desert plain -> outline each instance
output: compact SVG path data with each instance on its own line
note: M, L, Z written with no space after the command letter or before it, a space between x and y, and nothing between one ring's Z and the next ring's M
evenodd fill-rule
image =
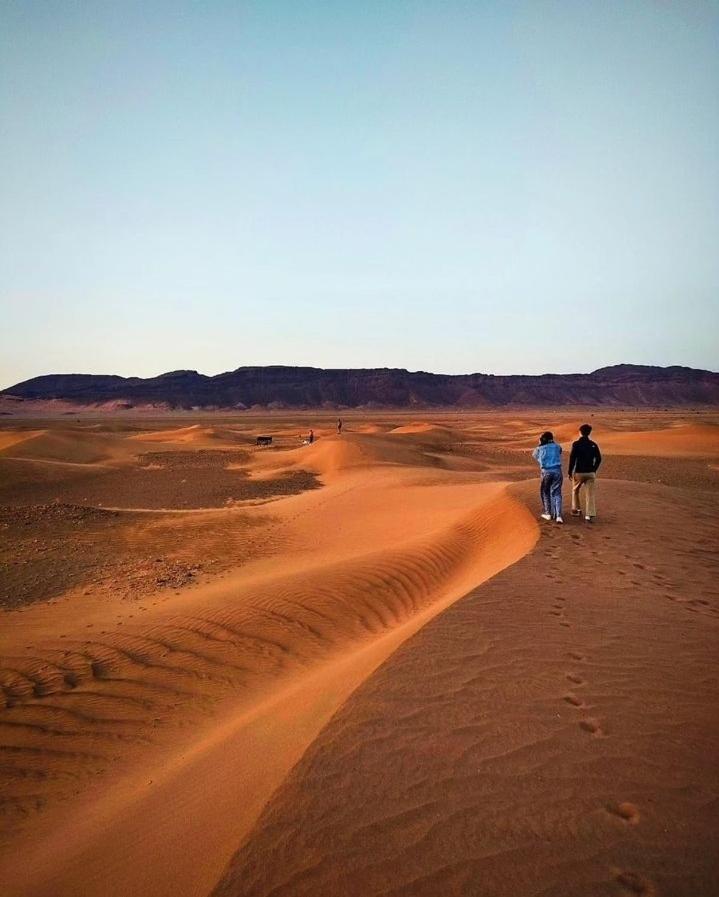
M351 412L338 435L332 412L219 415L75 415L1 420L0 431L0 892L7 897L443 897L712 897L719 894L719 413L710 410L523 409L460 412ZM564 480L565 526L540 521L537 469L529 454L541 430L552 428L565 453L586 419L605 457L598 479L598 519L591 525L569 515L569 484ZM260 434L274 437L270 448L254 445Z

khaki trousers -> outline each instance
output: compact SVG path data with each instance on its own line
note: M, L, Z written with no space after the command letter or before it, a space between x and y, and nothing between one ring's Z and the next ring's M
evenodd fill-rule
M572 510L575 511L581 510L580 497L580 492L584 486L585 509L585 516L596 517L596 473L578 473L574 472L572 479Z

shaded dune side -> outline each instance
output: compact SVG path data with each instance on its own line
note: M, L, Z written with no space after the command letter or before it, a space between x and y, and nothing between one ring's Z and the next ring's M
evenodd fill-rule
M716 652L719 638L718 558L714 547L719 529L719 509L714 495L696 491L602 481L602 521L594 528L569 520L565 527L544 527L536 549L429 622L358 689L329 723L270 801L214 893L215 897L436 897L441 894L468 897L623 897L694 897L719 893L719 863L713 837L719 823L719 798ZM521 484L519 493L534 498L534 484Z
M45 805L74 794L86 777L101 774L118 761L127 764L149 743L178 737L186 744L188 732L177 732L202 716L207 724L214 702L229 698L247 708L277 687L354 646L371 642L442 601L450 600L520 556L536 539L536 527L530 516L499 487L485 487L478 509L448 530L403 547L267 579L224 595L216 588L195 613L169 616L82 639L60 639L31 654L3 658L0 685L4 706L0 713L0 769L5 836Z

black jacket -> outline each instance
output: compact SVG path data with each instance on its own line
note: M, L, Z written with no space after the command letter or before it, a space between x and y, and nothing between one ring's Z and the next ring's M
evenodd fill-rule
M588 437L583 436L573 443L570 456L568 472L570 476L574 473L592 473L598 470L602 460L600 451L598 445Z

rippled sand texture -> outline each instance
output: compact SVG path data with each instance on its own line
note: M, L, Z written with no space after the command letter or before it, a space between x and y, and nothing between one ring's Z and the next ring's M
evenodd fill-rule
M75 583L52 598L2 612L0 754L3 790L0 871L4 894L68 895L511 895L719 894L715 838L719 802L717 692L717 554L719 428L710 414L695 421L665 415L616 416L596 425L608 455L596 526L569 518L566 527L537 526L534 474L526 453L545 417L515 414L416 419L378 415L348 422L341 438L326 430L313 446L299 446L300 420L87 429L34 425L28 436L6 425L0 458L17 477L12 507L35 500L31 487L22 486L28 466L108 466L129 480L159 451L168 451L164 489L174 509L122 511L113 477L101 481L103 506L116 508L127 557L150 548L218 561L187 585L121 594L113 578L87 589ZM181 510L187 487L200 497L203 482L232 484L233 472L254 483L275 484L298 472L316 476L321 487L233 501L230 505ZM256 450L252 431L275 433L278 450ZM206 453L201 464L182 453L227 451L226 467ZM565 420L555 428L567 440L576 422ZM113 552L112 529L101 536Z

